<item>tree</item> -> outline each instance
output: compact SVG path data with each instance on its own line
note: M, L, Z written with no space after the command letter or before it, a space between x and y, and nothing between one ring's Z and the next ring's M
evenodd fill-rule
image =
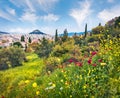
M52 45L53 47L52 43L51 43L46 39L45 38L44 36L43 38L40 45L39 44L35 51L38 55L40 57L45 57L45 58L49 57L49 53L50 54L52 50Z
M64 42L66 41L68 37L68 32L66 28L64 31L64 33L62 39L63 43Z
M17 47L10 47L8 48L4 48L0 50L0 70L6 69L10 67L8 66L14 67L22 65L22 63L25 59L25 54L23 50L21 48Z
M30 37L29 38L28 40L30 44L32 41Z
M15 42L14 41L13 46L17 46L23 48L22 44L19 42Z
M102 26L98 26L92 29L92 34L99 34L104 32L104 27Z
M85 33L84 38L86 38L87 34L87 23L85 26Z
M98 26L101 26L101 24L100 22Z
M59 41L58 40L58 32L56 28L55 37L55 42Z
M25 42L25 38L23 34L21 37L21 42Z

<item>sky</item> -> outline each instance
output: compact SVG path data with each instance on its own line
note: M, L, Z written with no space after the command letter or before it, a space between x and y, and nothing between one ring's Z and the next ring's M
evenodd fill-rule
M90 30L95 27L100 23L103 25L109 20L110 20L115 17L120 16L120 0L0 0L0 31L3 31L17 33L28 33L36 29L38 29L43 32L49 34L53 35L55 34L55 30L58 29L58 33L63 33L64 29L66 29L67 27L68 32L80 32L84 31L85 27L85 25L87 22L88 30Z

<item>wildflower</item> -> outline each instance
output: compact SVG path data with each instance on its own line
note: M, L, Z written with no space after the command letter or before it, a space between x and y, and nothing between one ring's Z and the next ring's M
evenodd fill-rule
M27 84L31 81L28 80L26 80L25 83Z
M81 67L82 65L82 63L81 62L77 62L75 63L76 65Z
M39 95L40 92L38 91L36 91L36 95Z
M106 65L106 63L101 63L102 66Z
M90 58L88 61L88 64L91 64L92 60Z
M86 86L86 85L84 85L83 87L85 90Z
M52 85L52 82L51 82L49 83L48 84L48 85Z
M1 98L5 98L3 95Z
M91 53L92 56L96 55L98 53L94 51L94 52Z
M47 89L53 89L57 86L54 84Z
M93 65L92 63L92 66L96 66L98 65L94 63Z
M63 82L63 79L60 81Z
M98 62L102 62L102 59L99 59Z
M35 81L32 85L34 88L37 87L37 83Z
M69 63L71 63L75 61L73 59L69 59Z
M56 85L54 84L51 85L54 87L56 87Z
M63 90L63 87L60 87L60 90Z

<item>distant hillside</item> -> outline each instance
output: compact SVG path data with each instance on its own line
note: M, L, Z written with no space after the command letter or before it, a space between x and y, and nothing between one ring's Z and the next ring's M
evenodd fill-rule
M0 34L8 34L10 33L0 31Z
M74 36L75 34L76 33L76 35L79 35L77 36L85 34L83 33L85 32L70 32L69 31L68 36ZM59 34L59 36L63 36L63 34ZM90 30L87 32L92 32Z
M85 32L70 32L69 31L68 36L74 36L75 33L77 34L75 35L79 35L77 36L85 34L83 33ZM63 36L63 34L59 34L59 36Z
M36 34L47 35L39 30L35 30L29 33L30 34Z

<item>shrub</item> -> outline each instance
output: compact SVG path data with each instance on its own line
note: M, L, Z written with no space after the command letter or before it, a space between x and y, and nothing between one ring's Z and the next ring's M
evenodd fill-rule
M48 40L43 37L42 41L41 42L38 46L35 51L35 53L37 53L39 57L45 57L45 58L49 57L50 54L52 50L53 44L48 41Z
M61 61L60 58L54 57L49 57L48 59L44 59L46 60L44 61L46 66L46 71L49 72L47 71L53 72L55 68L59 65L60 65Z
M2 70L3 69L7 69L9 67L13 67L22 65L22 63L25 59L25 54L23 50L21 48L17 47L11 47L7 48L4 48L0 50L0 69Z
M14 41L13 46L17 46L23 48L22 44L19 42L15 42Z

